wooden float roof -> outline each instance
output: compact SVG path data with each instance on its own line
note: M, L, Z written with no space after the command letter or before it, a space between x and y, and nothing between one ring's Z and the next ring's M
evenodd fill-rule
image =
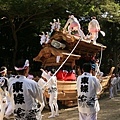
M75 52L79 54L90 53L97 53L101 51L101 50L105 50L106 46L102 46L104 45L97 43L93 44L95 43L90 43L90 41L81 40L75 51Z
M50 40L51 38L51 42L53 40L58 40L56 41L63 42L66 46L65 50L66 49L68 49L70 51L72 50L78 41L80 39L81 39L77 47L74 52L74 54L78 54L91 53L98 53L100 51L102 50L100 49L105 50L106 48L107 47L99 43L91 43L91 42L90 40L86 40L82 39L81 38L77 36L71 35L64 33L61 31L57 31L51 36Z

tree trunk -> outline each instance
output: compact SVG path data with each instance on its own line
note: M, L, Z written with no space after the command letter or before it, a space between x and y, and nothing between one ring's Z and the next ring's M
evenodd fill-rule
M15 65L16 55L17 54L18 42L17 35L15 31L13 31L13 38L15 42L14 50L13 55L13 65Z
M10 19L9 18L10 22L10 23L12 31L13 39L15 43L14 44L13 58L13 67L15 64L16 56L18 47L18 43L17 34L15 27L15 26L14 22L13 24L14 20Z
M118 54L116 46L117 47L116 45L113 49L115 50L113 50L114 54L113 52L114 56L114 62L115 70L115 74L117 71L117 58Z

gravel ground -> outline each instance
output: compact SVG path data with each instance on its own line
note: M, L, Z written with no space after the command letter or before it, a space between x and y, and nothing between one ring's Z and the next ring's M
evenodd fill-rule
M99 99L100 107L101 109L98 114L98 120L120 120L120 91L117 96L115 98L111 99L109 99L109 94L107 93ZM41 120L78 120L78 112L77 105L76 107L68 108L64 108L63 110L63 108L59 110L59 116L57 117L48 119L49 114L50 116L50 111L48 110L44 110L42 114L43 115L43 119Z

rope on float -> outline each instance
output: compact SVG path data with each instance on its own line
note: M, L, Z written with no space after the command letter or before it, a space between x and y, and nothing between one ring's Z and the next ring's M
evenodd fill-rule
M101 54L100 58L99 67L101 66L102 57L103 51L103 47L101 45Z
M102 59L103 52L103 48L101 44L101 53L99 61L99 63L98 67L100 68ZM95 77L97 75L98 71L97 69L97 71Z
M56 75L56 74L61 68L69 58L76 48L81 40L80 38L74 47L71 52L65 60L60 66L57 70L50 78L46 83L47 84L44 84L43 88L48 84L52 77Z

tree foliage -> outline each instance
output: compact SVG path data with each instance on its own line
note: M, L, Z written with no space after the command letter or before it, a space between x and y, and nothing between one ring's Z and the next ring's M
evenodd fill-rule
M105 38L101 37L97 40L100 42L106 45L107 45L108 49L104 52L108 54L109 54L113 51L117 51L119 55L120 47L120 15L120 4L119 0L1 0L0 3L0 25L1 51L1 57L5 59L5 61L9 58L10 60L13 59L13 63L15 61L16 57L22 57L24 56L32 58L33 57L39 52L41 46L39 44L39 39L38 34L43 31L47 31L50 30L50 26L49 22L53 20L55 17L55 19L59 18L62 25L60 26L64 26L69 14L74 14L80 21L84 30L85 30L87 34L87 26L91 16L96 16L99 21L101 25L101 29L105 31L106 32L106 36ZM7 55L2 55L6 52L4 51L9 51ZM11 58L11 53L13 57ZM107 59L109 59L109 55Z

